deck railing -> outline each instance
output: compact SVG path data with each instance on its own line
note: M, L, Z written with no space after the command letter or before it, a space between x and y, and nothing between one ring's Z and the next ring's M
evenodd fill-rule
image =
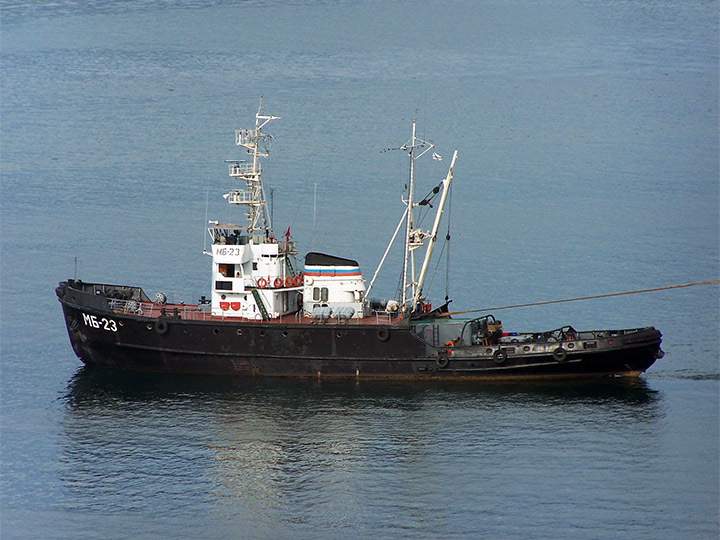
M108 299L109 306L116 314L133 315L140 317L157 318L161 316L178 317L185 320L234 320L240 322L260 322L261 319L251 319L240 317L213 317L208 304L199 305L191 304L157 304L153 302L130 300ZM374 323L379 324L393 325L394 321L390 313L384 312L373 312L372 316L363 318L340 319L332 317L325 321L313 321L308 317L303 317L298 313L289 313L265 322L279 324L294 324L311 322L316 324L335 325L359 325L371 323L374 314Z
M253 204L258 205L261 203L254 196L252 192L248 191L240 190L234 190L225 195L228 201L228 202L234 204Z
M127 300L109 299L110 308L115 312L130 315L134 315L151 318L156 318L164 315L182 318L188 320L208 320L212 318L210 311L200 311L199 305L171 304L162 305L151 302L140 302L133 300Z

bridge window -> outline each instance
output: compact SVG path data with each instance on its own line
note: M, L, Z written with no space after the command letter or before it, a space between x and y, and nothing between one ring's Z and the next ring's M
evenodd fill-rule
M313 300L317 301L328 302L328 288L324 287L320 288L316 287L313 290Z
M235 269L235 265L233 264L220 264L218 265L219 269L218 268L219 272L223 277L234 277Z

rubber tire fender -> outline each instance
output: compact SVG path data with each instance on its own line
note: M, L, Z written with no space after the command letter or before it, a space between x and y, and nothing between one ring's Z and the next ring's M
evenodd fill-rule
M567 351L562 347L557 347L553 352L552 354L554 359L558 362L562 362L566 360L568 355Z
M496 351L493 354L492 358L494 363L498 365L502 365L507 359L507 353L505 349L500 348Z
M160 335L164 335L168 332L169 328L169 325L167 321L163 319L160 318L155 321L154 327L155 331Z

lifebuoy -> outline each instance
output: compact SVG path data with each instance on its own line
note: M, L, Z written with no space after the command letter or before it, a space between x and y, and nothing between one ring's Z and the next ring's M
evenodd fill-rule
M303 279L302 275L298 275L293 278L293 285L297 287L297 286L301 286L303 283Z
M257 281L257 286L262 289L264 289L267 285L267 281L263 278L259 278Z
M452 355L452 349L454 346L454 345L453 341L449 341L445 343L448 348L446 351L448 357Z
M166 334L169 328L168 322L163 319L157 319L154 326L155 331L160 335L162 335Z
M562 347L557 347L553 352L553 358L558 362L562 362L566 360L567 358L567 351Z
M283 281L280 277L276 277L273 283L275 288L279 288L282 287L283 283Z
M501 348L494 352L493 357L493 362L499 365L503 364L507 359L507 354L506 350Z
M437 364L438 368L446 368L449 364L449 358L446 356L440 355L437 360Z
M285 279L285 287L292 287L294 282L293 277L289 276L288 275Z
M385 327L381 327L377 329L376 333L379 340L384 342L388 340L390 336L390 334L389 330Z

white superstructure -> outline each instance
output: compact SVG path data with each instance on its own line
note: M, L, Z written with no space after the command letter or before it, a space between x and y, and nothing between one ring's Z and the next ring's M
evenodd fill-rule
M304 284L304 301L303 310L305 315L317 319L324 319L331 317L342 320L348 320L354 318L363 318L366 286L358 263L354 260L337 257L320 253L310 252L305 259Z
M235 144L244 148L251 157L251 161L229 161L229 175L243 183L223 196L229 203L246 207L247 226L226 223L210 222L209 232L212 244L212 277L211 310L213 316L266 320L298 312L302 303L302 277L297 268L295 243L290 240L289 228L282 240L274 238L266 201L259 158L268 156L265 143L272 137L261 132L268 122L280 118L262 114L262 100L256 116L255 128L236 131Z

